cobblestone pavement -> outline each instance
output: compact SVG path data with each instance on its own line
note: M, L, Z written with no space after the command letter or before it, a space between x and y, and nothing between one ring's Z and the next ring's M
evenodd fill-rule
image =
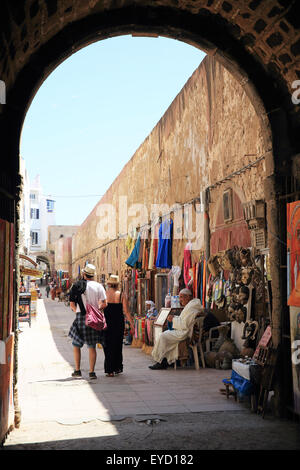
M94 381L88 381L88 350L82 349L82 379L72 379L73 361L71 341L67 335L74 313L63 304L44 297L38 301L38 313L30 328L28 324L22 323L19 344L19 398L22 412L21 427L10 432L2 450L104 450L108 451L153 450L169 451L200 450L249 450L254 449L275 450L300 450L299 422L279 420L267 415L265 419L251 412L248 403L235 402L221 394L222 379L230 375L230 371L207 369L180 368L163 371L152 371L147 367L153 362L151 357L139 349L124 346L124 373L113 378L106 377L103 368L103 351L98 348L96 371L98 378Z

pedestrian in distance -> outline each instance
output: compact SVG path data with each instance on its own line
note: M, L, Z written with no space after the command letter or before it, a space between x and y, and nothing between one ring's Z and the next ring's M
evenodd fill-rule
M125 315L132 328L134 329L133 320L130 314L126 297L119 289L119 277L116 275L111 275L107 282L107 289L106 293L107 299L107 305L104 310L107 326L107 328L104 333L105 339L103 348L105 357L104 366L104 370L107 377L113 377L113 376L123 372L123 356L122 352L125 326L125 322L124 315Z
M49 298L49 294L50 290L51 289L49 284L47 284L46 288L46 292L47 298Z
M82 271L83 275L83 279L73 284L70 291L70 308L76 313L76 317L72 324L69 332L69 336L72 340L75 368L72 377L81 377L82 375L80 366L81 362L81 349L85 343L89 351L89 379L96 379L95 368L97 355L96 348L97 343L103 346L104 336L104 332L95 330L85 324L86 311L85 307L87 303L98 309L104 309L107 305L105 289L102 284L95 281L96 270L95 266L88 263Z

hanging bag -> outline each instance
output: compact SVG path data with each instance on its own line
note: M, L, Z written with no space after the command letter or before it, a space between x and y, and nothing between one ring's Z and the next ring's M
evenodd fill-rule
M85 325L94 329L98 331L102 331L106 329L107 327L105 316L103 310L98 309L96 308L92 305L87 303L86 308Z
M85 308L86 312L85 321L85 325L94 329L98 331L102 331L106 329L107 329L107 325L105 316L103 310L96 307L95 307L89 303L88 303L86 294L85 292L86 303Z

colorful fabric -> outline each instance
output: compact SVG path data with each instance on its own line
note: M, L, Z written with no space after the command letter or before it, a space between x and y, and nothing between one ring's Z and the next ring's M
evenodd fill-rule
M151 236L150 247L149 256L148 269L153 269L155 266L158 250L158 245L159 229L160 225L158 223L156 224L155 224L151 231Z
M191 279L189 270L192 266L191 246L191 245L192 244L188 243L185 248L184 251L184 273L183 271L185 287L187 288L190 280Z
M197 296L196 286L197 284L197 266L196 262L193 266L193 296L195 299Z
M156 262L156 267L163 268L172 268L172 248L173 226L173 219L168 219L162 223L159 229L159 233L158 252Z
M125 262L128 265L132 267L136 267L134 266L138 263L139 257L140 245L141 241L140 234L139 234L136 242L132 252L131 253L129 257Z
M144 342L145 340L145 318L135 318L135 339L140 340Z
M204 258L203 263L203 273L202 282L203 284L202 289L203 287L202 296L202 306L205 307L206 305L206 261Z
M146 319L145 322L145 341L146 345L151 346L153 346L153 339L154 341L153 334L153 330L154 320L152 319Z
M254 390L254 386L253 385L250 381L245 379L238 374L234 371L232 369L232 374L230 379L223 379L223 383L226 384L232 384L234 388L238 393L241 396L248 396L252 394Z

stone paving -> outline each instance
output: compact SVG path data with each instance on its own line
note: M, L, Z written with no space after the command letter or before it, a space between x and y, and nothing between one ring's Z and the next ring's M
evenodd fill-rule
M19 382L19 390L22 412L22 422L45 421L55 421L63 423L81 422L99 417L108 419L116 415L129 416L162 413L183 413L207 411L241 410L241 405L225 398L219 391L222 386L222 378L227 377L230 371L207 369L182 368L152 371L148 367L154 360L140 349L123 346L124 362L124 373L112 378L106 377L103 370L104 357L102 349L97 348L96 381L88 380L88 351L85 346L82 351L82 379L73 379L71 375L73 368L73 356L71 340L68 336L69 327L73 319L73 312L63 304L46 298L39 301L37 318L33 320L31 329L27 323L21 324L19 356L20 363Z
M74 313L64 304L45 298L38 301L38 313L31 327L26 323L20 325L21 330L19 344L19 397L22 413L21 426L10 433L3 449L156 449L178 449L177 436L182 435L180 443L181 449L249 448L253 432L255 437L253 445L257 449L257 440L269 449L267 441L259 437L265 428L276 447L297 449L298 438L295 434L295 423L283 424L264 420L250 411L246 403L235 402L232 398L228 399L218 391L222 386L222 379L229 376L231 371L208 369L180 368L154 371L147 368L154 360L140 349L124 346L124 374L111 378L106 377L103 368L103 349L97 348L96 381L88 380L88 350L84 347L82 351L82 379L72 379L73 361L71 340L67 336ZM229 437L230 442L226 442L225 436ZM220 443L215 437L220 436Z

